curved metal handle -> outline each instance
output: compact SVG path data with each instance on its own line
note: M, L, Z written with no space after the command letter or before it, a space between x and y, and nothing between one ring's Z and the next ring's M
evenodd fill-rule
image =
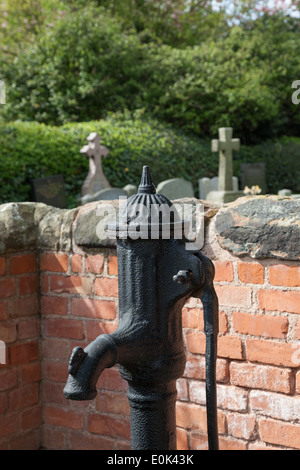
M208 440L209 450L219 450L218 436L217 413L216 371L217 350L218 320L218 299L213 284L214 272L215 272L213 264L209 258L199 252L195 255L198 256L203 264L205 275L205 281L203 286L197 291L193 293L194 297L200 298L203 305L204 317L204 330L206 337L206 396L207 418Z

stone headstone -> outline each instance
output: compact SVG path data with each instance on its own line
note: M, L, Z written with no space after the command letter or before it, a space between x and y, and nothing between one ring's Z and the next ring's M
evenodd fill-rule
M127 184L123 189L125 190L128 196L128 197L137 193L138 189L139 188L135 185L131 184Z
M127 193L124 189L118 188L109 188L101 190L94 194L88 194L82 197L81 199L81 203L84 204L95 201L106 200L114 200L119 198L120 197L128 197Z
M219 178L217 177L209 178L205 177L200 179L199 179L198 183L199 187L199 198L203 200L207 200L207 195L212 191L218 191ZM233 190L234 192L238 192L238 178L234 176L232 178Z
M227 202L231 202L244 194L238 191L233 191L233 175L232 154L233 150L238 151L240 148L240 139L232 138L233 129L229 127L225 128L219 128L219 139L212 139L212 152L219 152L219 166L218 187L218 191L214 190L209 192L206 199L209 200L226 203Z
M290 196L292 195L292 191L289 189L283 189L278 191L278 195L283 197Z
M257 185L261 188L261 194L266 194L267 190L266 178L265 173L265 163L261 162L251 163L241 164L241 184L243 188L247 186L250 188Z
M50 177L39 178L31 180L32 195L34 202L41 202L51 206L63 209L67 207L67 199L65 193L64 180L63 175L48 176Z
M166 180L159 183L156 189L156 194L162 194L166 197L171 200L183 198L188 197L194 197L193 184L181 178L175 178L173 179Z
M100 140L99 136L95 131L87 137L88 145L85 145L80 151L80 153L86 156L89 160L89 172L86 178L82 187L82 196L85 196L87 194L94 194L100 190L110 188L110 185L108 181L103 172L102 165L102 158L108 155L109 151L106 147L100 144Z

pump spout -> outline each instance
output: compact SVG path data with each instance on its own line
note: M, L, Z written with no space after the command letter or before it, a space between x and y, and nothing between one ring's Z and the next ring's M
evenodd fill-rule
M98 337L84 349L77 347L74 348L69 362L69 376L64 389L64 396L69 399L74 400L92 400L97 395L96 384L101 373L105 368L109 368L116 364L118 355L118 351L115 343L109 335L104 334Z

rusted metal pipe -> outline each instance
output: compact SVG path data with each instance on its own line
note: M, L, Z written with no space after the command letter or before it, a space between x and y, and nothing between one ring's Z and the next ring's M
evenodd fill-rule
M117 242L119 298L119 322L117 330L109 335L101 335L84 349L74 348L69 364L69 377L64 390L64 397L75 400L89 400L96 396L96 383L103 369L118 364L120 374L129 384L128 398L130 405L131 444L132 450L176 450L176 421L175 417L176 391L176 380L182 376L186 363L182 330L181 311L190 296L199 297L203 304L204 311L205 333L207 337L206 365L207 412L209 449L218 450L216 394L216 346L218 327L218 303L213 284L214 270L212 262L199 251L187 251L181 238L175 235L182 234L183 224L171 202L165 196L156 194L148 167L144 167L138 194L130 197L125 205L120 209L117 224L109 227L116 232Z

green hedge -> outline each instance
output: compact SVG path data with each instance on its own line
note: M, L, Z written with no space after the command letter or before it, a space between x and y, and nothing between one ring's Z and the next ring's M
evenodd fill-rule
M110 154L103 160L103 168L111 185L121 187L129 183L139 184L142 166L146 164L150 166L153 179L156 184L165 179L176 177L182 177L193 182L196 195L198 190L198 179L205 176L212 177L218 173L218 155L210 151L210 140L203 140L190 136L154 120L146 119L136 113L132 117L129 113L109 115L106 120L68 124L61 127L53 127L38 123L16 122L5 124L0 122L0 203L15 201L31 201L30 179L61 173L64 177L69 207L74 207L82 185L88 171L88 160L80 154L81 147L87 143L86 139L90 132L98 131L102 143L110 149ZM240 176L240 162L265 161L267 166L268 188L270 192L277 193L278 189L285 187L298 191L300 178L296 176L298 166L300 149L300 139L283 139L279 142L272 142L252 147L242 146L241 152L234 154L234 174Z

